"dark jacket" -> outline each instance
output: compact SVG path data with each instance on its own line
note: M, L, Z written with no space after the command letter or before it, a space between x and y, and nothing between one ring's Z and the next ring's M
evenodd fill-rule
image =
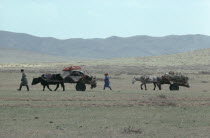
M105 84L104 85L105 87L109 87L110 85L109 77L107 76L105 76L104 81Z
M25 73L23 71L21 81L21 85L24 86L28 85L28 81Z

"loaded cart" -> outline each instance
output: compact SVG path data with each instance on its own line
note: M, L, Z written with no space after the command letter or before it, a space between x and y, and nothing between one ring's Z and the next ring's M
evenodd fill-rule
M76 87L75 87L77 91L85 91L86 89L86 84L91 85L91 89L96 87L97 85L96 81L96 77L90 76L88 72L84 70L79 66L72 66L64 68L62 73L61 75L62 79L63 77L64 83L76 83Z
M169 89L172 91L177 91L179 90L179 86L181 86L189 88L190 87L189 85L189 81L188 83L189 78L188 77L183 75L180 73L169 72L162 76L163 83L171 85L169 87Z

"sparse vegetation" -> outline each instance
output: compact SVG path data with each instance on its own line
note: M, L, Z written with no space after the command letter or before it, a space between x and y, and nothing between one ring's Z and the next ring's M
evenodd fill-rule
M141 128L139 128L137 129L132 126L130 126L123 129L123 131L124 134L143 134L143 132Z
M209 131L209 114L208 107L210 104L210 93L207 91L210 87L207 83L202 83L203 80L210 82L210 76L201 74L188 73L189 78L193 78L190 83L192 87L188 88L180 88L180 91L174 92L169 91L169 85L162 85L162 91L157 90L153 91L153 85L148 85L148 91L140 90L138 82L134 85L131 84L132 75L127 75L125 68L122 69L123 74L115 76L113 72L111 82L114 91L102 91L103 81L99 81L96 89L92 90L88 88L86 92L82 93L74 91L74 85L66 84L66 92L52 92L48 91L44 92L40 91L40 86L31 86L31 90L29 93L24 90L18 93L16 90L19 84L19 70L20 66L12 68L8 67L0 69L0 99L0 124L1 128L0 133L0 137L14 137L18 138L27 137L49 137L53 138L62 137L120 137L124 138L129 137L180 137L204 137L210 135ZM54 73L60 70L64 64L50 64L46 66L29 68L25 68L30 83L34 76L38 76L42 73L50 72ZM91 66L86 68L92 72L103 71L99 68L92 68ZM150 68L141 72L146 74L151 69L151 75L154 70ZM103 80L103 73L94 75ZM137 73L137 70L128 70ZM109 70L115 70L114 67Z
M162 94L161 93L158 97L163 99L167 99L166 95Z
M201 81L201 83L210 83L207 81Z
M208 71L202 71L198 73L201 74L205 74L203 75L207 74L210 74L210 72Z

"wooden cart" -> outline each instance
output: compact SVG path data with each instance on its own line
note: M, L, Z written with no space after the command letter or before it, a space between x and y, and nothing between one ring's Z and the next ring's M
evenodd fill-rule
M189 81L188 83L189 78L186 76L179 74L177 74L169 72L162 76L163 84L168 84L170 85L169 88L171 91L178 91L180 86L187 87L187 88L191 87L189 85Z

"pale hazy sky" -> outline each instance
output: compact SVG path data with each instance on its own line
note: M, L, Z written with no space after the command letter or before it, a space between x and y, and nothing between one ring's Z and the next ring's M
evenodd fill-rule
M0 30L26 33L38 36L48 36L65 39L66 38L102 38L112 36L114 35L124 37L136 35L142 35L161 36L175 34L179 35L186 34L201 34L210 35L210 0L0 0Z

